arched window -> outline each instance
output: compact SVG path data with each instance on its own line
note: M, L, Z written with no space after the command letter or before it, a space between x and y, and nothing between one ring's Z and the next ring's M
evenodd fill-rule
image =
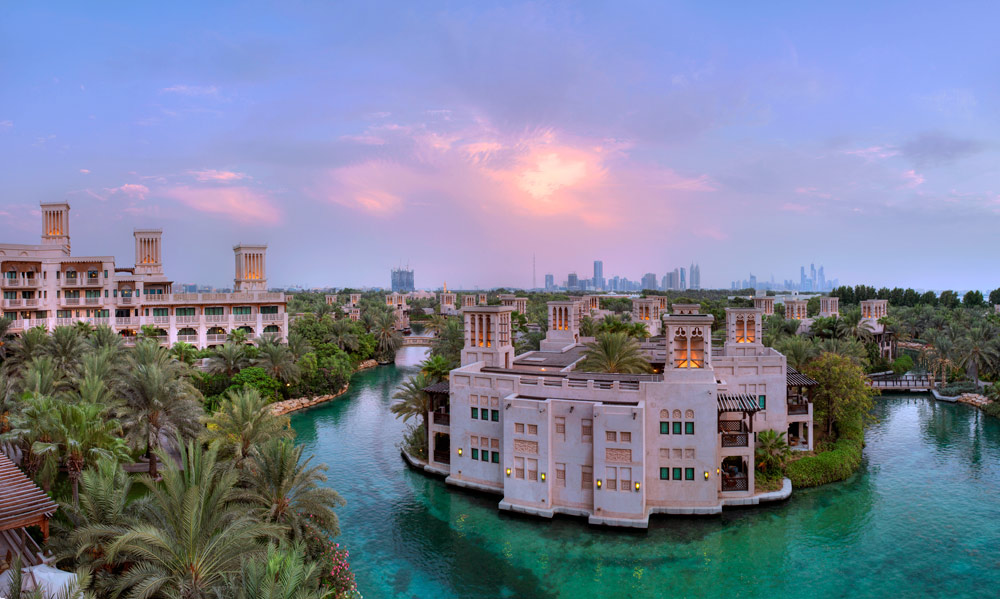
M266 333L276 333L274 334L280 333L280 329L279 326L275 325L268 325L264 327L263 332Z

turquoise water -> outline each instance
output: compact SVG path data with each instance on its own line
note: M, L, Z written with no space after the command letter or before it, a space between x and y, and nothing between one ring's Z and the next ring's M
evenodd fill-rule
M395 448L403 427L388 411L393 390L424 356L422 348L405 348L396 364L357 374L350 392L338 401L292 417L299 441L330 466L329 482L349 503L339 511L343 534L337 539L351 551L351 563L366 599L406 597L528 597L551 598L622 597L1000 597L1000 422L965 406L940 404L919 396L878 398L878 423L868 430L864 467L846 482L795 493L788 502L775 506L725 512L720 518L653 517L649 531L624 531L592 528L580 519L560 518L550 521L507 515L496 510L498 498L459 491L408 469Z

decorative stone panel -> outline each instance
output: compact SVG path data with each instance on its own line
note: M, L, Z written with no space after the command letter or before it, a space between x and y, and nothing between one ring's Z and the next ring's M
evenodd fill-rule
M514 451L517 453L538 454L538 442L519 439L514 439Z
M606 448L606 457L604 461L612 463L632 463L632 449Z

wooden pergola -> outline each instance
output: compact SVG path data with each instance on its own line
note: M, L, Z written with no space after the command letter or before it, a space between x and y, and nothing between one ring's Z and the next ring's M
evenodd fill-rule
M26 527L39 526L43 534L43 538L47 540L49 532L49 520L59 506L36 485L4 454L0 452L0 547L5 547L5 553L16 552L20 554L24 563L34 565L40 562L37 552L39 548L27 534ZM0 555L0 559L10 561L11 555Z

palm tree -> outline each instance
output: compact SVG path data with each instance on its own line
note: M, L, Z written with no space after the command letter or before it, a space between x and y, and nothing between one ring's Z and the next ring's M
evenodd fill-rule
M835 354L849 358L860 366L865 366L868 362L868 353L864 345L854 339L840 339L835 338L821 340L815 344L818 354L827 353Z
M648 338L651 336L649 330L646 325L640 322L638 322L629 324L627 332L629 336L638 340L643 340Z
M42 327L34 327L24 332L21 336L16 338L10 343L4 365L5 369L10 373L17 374L32 360L45 354L49 343L47 330Z
M428 332L436 335L441 333L441 332L445 327L448 319L444 316L440 314L434 314L424 323L425 329Z
M797 336L781 337L775 344L775 349L786 356L787 364L793 368L800 371L814 358L818 355L816 345L808 339Z
M328 596L318 589L317 563L306 564L305 550L302 544L293 544L286 546L272 544L268 546L266 556L252 560L244 561L241 573L230 581L232 589L226 596L236 599L321 599Z
M113 564L107 560L107 548L111 543L139 521L140 510L145 502L141 500L134 500L132 496L133 479L115 460L99 459L94 467L81 473L79 504L62 504L63 513L67 516L68 524L56 519L53 523L55 531L51 539L64 541L64 556L75 560L78 565L95 572L95 585L103 597L111 595L112 587L124 567L120 564Z
M1000 349L998 345L996 332L993 327L986 325L980 325L969 328L964 336L959 339L956 348L958 366L966 368L966 374L972 378L978 388L979 385L979 376L982 371L995 367L1000 359Z
M427 376L430 383L438 382L447 379L454 365L441 355L430 355L421 365L421 372Z
M8 432L11 428L11 417L22 404L15 391L16 387L14 379L0 372L0 435Z
M84 469L99 458L116 459L128 459L128 454L124 441L119 435L121 428L117 420L107 418L107 409L104 405L84 403L77 404L59 403L53 419L54 438L50 442L36 441L32 447L32 452L40 456L51 453L56 454L66 470L72 486L73 505L79 505L79 480Z
M86 348L85 340L75 328L70 326L60 326L55 328L49 338L49 342L46 348L46 354L52 358L55 365L66 378L74 377L78 372L81 360Z
M48 489L57 472L58 462L53 454L36 454L34 450L38 443L50 443L55 439L57 432L56 414L60 403L50 396L31 394L25 397L21 409L12 419L10 430L0 436L0 442L17 444L21 452L21 467L29 477L42 483L43 487Z
M432 409L430 396L423 390L431 384L428 376L423 373L419 373L410 377L399 386L393 396L394 401L390 406L390 411L405 422L414 417L419 417L422 426L426 424L427 413Z
M0 361L1 363L6 356L6 354L9 331L13 323L12 320L4 317L0 317Z
M238 476L237 471L218 467L216 449L204 450L194 442L180 446L181 466L175 465L162 454L165 464L162 484L145 475L139 480L147 488L148 504L142 511L142 522L130 526L107 547L108 560L130 561L133 565L118 578L116 594L128 592L130 597L180 597L188 599L208 599L225 586L227 578L241 571L244 560L265 556L266 546L260 540L281 538L281 527L256 521L247 510L234 501Z
M171 348L171 354L178 360L191 366L197 358L198 350L195 346L184 342L176 342Z
M289 334L287 346L291 352L296 362L313 349L310 345L307 339L298 333L293 332Z
M360 346L360 341L353 322L347 319L342 319L331 321L328 328L329 332L327 342L335 345L342 350L349 352L357 351Z
M444 328L438 333L438 337L432 342L431 354L443 357L453 364L460 364L461 351L464 346L464 325L460 318L450 318L446 320Z
M109 325L101 325L96 327L87 339L87 343L94 349L106 349L112 352L113 355L118 356L122 352L123 348L121 336L114 331Z
M78 321L74 323L73 327L77 332L81 338L85 340L89 337L94 330L94 327L90 323L83 321Z
M49 356L43 355L32 359L24 369L21 384L23 391L41 395L55 395L64 391L70 386L68 381L64 378L63 373L57 366L54 359Z
M377 344L376 349L376 359L381 363L387 363L393 361L397 350L402 343L402 336L396 329L396 323L394 314L387 311L382 311L376 316L373 327L372 332L376 339Z
M580 321L579 325L580 331L580 335L584 337L592 337L596 335L597 325L593 318L589 316L584 316Z
M129 438L134 445L144 444L149 462L149 473L152 478L156 476L157 454L153 451L160 446L162 436L179 434L188 438L196 435L199 429L199 417L202 413L199 394L185 375L186 366L171 357L167 349L158 346L155 341L142 340L138 342L130 360L122 392L125 402L122 422Z
M264 369L270 376L287 385L293 384L299 380L300 374L300 369L291 351L287 346L278 344L263 344L258 349L258 357L253 361L255 365Z
M255 454L247 471L245 490L238 492L236 496L240 503L249 507L250 514L258 521L281 526L285 531L288 539L294 542L323 543L340 533L338 518L334 510L346 503L336 491L322 484L327 480L325 465L310 466L312 456L302 460L303 446L297 446L289 440L273 440L262 447Z
M242 346L248 342L249 338L249 334L246 330L239 328L229 331L227 338L227 343L231 343Z
M207 367L209 372L216 374L220 373L232 377L244 368L250 365L250 360L247 354L245 345L236 343L229 341L214 350L208 359Z
M629 330L630 324L619 318L613 315L606 315L599 325L596 332L599 333L613 333L626 332Z
M757 437L758 445L755 451L756 460L760 468L765 471L780 470L784 467L785 463L790 455L791 451L785 438L785 433L776 431L769 429L765 429L758 433Z
M603 333L597 336L596 340L586 344L583 354L583 359L578 366L579 371L603 373L617 373L634 374L651 372L652 368L649 363L643 356L638 342L626 333Z
M202 440L218 448L221 457L233 460L235 468L241 468L245 459L249 457L254 449L273 439L282 438L291 438L293 434L287 417L273 415L267 402L256 389L246 386L241 389L231 389L220 403L219 410L210 417L203 419L207 428L202 434Z

